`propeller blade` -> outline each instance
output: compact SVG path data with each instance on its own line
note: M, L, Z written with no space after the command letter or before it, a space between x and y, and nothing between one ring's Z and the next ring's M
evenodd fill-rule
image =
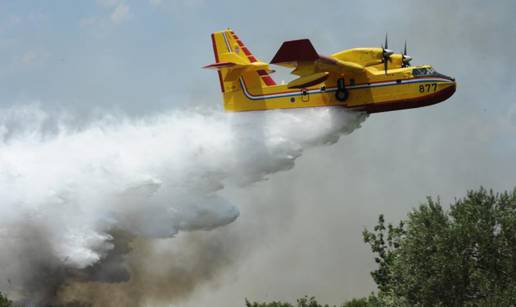
M387 74L388 66L388 62L391 61L391 56L394 52L393 51L388 49L388 35L386 32L385 40L385 44L381 44L382 52L381 57L382 55L382 61L384 65L384 69L386 75Z
M385 60L384 63L384 67L385 75L387 75L388 63L389 62Z
M386 32L385 41L385 49L388 49L388 35Z
M402 55L402 67L408 67L410 66L410 62L412 59L411 57L407 55L407 43L405 40L404 49Z

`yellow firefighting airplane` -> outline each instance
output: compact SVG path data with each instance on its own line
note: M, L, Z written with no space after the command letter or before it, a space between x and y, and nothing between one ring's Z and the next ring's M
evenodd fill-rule
M341 106L361 110L372 113L420 107L438 103L452 96L456 88L456 81L452 78L438 73L429 65L410 67L411 57L407 55L406 44L403 53L397 54L388 49L387 36L384 45L380 48L357 48L341 51L328 56L318 54L308 39L304 39L284 42L270 63L293 68L292 74L300 76L287 84L277 85L269 75L272 71L267 63L258 60L231 29L220 32L216 32L211 35L216 63L203 67L217 70L224 99L224 107L226 111L244 111L327 106Z

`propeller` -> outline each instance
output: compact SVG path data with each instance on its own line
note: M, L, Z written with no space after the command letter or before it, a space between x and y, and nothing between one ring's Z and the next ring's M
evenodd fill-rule
M390 61L390 56L394 53L393 51L388 49L388 36L386 32L385 41L385 45L382 45L382 61L384 65L385 74L387 74L388 66L388 61Z
M402 63L401 67L408 67L410 66L410 62L412 59L411 57L407 55L407 43L405 40L404 50L402 54Z

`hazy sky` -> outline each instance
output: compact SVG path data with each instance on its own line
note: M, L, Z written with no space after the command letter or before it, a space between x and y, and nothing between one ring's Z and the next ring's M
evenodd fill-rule
M124 0L70 1L6 1L0 3L0 107L39 103L43 109L86 115L97 112L120 112L136 117L189 106L212 107L222 105L216 74L199 68L214 61L209 34L230 26L259 58L268 62L284 40L310 38L319 53L327 54L351 47L379 46L388 31L390 37L389 48L401 51L405 39L414 64L432 64L439 72L455 77L459 85L456 94L446 102L427 108L371 115L361 128L332 146L308 150L293 170L273 175L269 180L244 189L226 190L224 195L240 205L241 217L221 231L241 233L247 249L221 277L201 287L186 304L190 306L239 306L245 297L258 300L293 299L306 294L318 296L322 301L332 303L367 294L374 289L369 273L374 267L368 248L360 241L363 228L374 224L379 213L385 213L388 220L396 222L427 196L439 196L446 203L481 185L499 191L516 186L516 79L513 72L516 67L516 3L512 1L299 1Z

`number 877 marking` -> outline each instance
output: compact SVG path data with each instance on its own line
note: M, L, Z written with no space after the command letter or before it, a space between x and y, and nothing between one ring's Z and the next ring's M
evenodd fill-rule
M436 92L437 88L437 84L435 83L431 83L433 84L421 84L419 87L419 92L422 93L428 93L432 91L432 92Z

